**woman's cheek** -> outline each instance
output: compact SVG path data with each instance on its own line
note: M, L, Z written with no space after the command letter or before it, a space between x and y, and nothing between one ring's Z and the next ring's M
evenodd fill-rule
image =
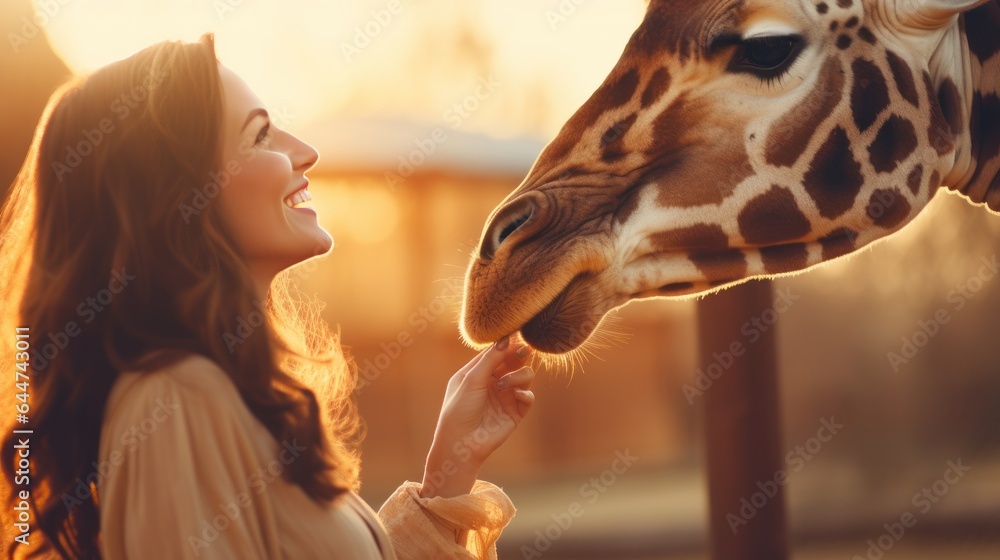
M267 239L275 234L275 229L283 223L280 180L267 173L267 167L259 165L257 157L240 168L239 173L233 176L227 188L223 190L220 198L222 214L230 229L236 237L235 241L244 254L251 255L260 251Z
M283 194L290 186L291 170L286 158L276 154L268 154L257 156L245 166L241 183L247 183L243 190L252 196L256 203L260 205L261 209L280 210L283 203Z

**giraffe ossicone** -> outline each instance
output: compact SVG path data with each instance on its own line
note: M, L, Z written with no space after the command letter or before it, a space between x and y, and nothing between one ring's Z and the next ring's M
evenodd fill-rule
M583 344L608 311L638 298L690 296L753 278L793 273L848 254L902 228L918 214L942 186L1000 213L1000 0L651 0L646 16L605 81L544 150L521 185L492 212L467 273L461 324L465 339L481 345L518 330L529 344L544 352L565 353Z

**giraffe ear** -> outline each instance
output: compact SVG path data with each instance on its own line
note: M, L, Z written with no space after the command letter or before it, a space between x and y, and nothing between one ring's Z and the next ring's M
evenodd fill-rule
M901 16L901 20L909 26L928 30L937 29L947 25L953 16L973 9L990 1L991 0L895 0L897 8L897 14Z

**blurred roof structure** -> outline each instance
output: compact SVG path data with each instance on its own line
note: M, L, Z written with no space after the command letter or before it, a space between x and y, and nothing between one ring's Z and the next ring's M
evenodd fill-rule
M539 138L527 137L503 138L485 134L468 132L448 126L434 126L403 118L371 117L343 118L327 118L311 124L297 135L315 148L322 154L316 170L321 173L397 173L405 176L417 172L447 171L464 175L516 177L524 176L529 170L545 144Z

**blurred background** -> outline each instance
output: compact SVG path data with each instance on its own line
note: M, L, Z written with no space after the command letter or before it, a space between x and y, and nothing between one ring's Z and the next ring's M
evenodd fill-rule
M375 508L404 480L419 480L447 378L475 354L459 341L457 322L464 268L490 210L520 182L540 150L611 69L646 8L643 0L284 0L2 0L0 18L5 44L0 49L0 177L5 188L17 173L44 102L57 84L165 39L193 39L212 30L221 61L241 75L266 103L276 122L315 146L322 155L310 186L322 224L337 240L334 252L300 270L302 287L326 301L325 319L339 327L365 381L358 398L368 429L364 452L362 496ZM774 284L788 302L774 327L778 336L791 537L796 558L1000 559L1000 275L990 267L1000 250L1000 219L943 192L906 231L855 256ZM536 386L537 407L513 438L493 457L481 476L505 488L520 511L499 542L500 558L604 559L707 558L706 493L693 301L645 301L619 310L611 326L617 338L574 372L542 371ZM901 535L893 527L909 511L917 521Z

